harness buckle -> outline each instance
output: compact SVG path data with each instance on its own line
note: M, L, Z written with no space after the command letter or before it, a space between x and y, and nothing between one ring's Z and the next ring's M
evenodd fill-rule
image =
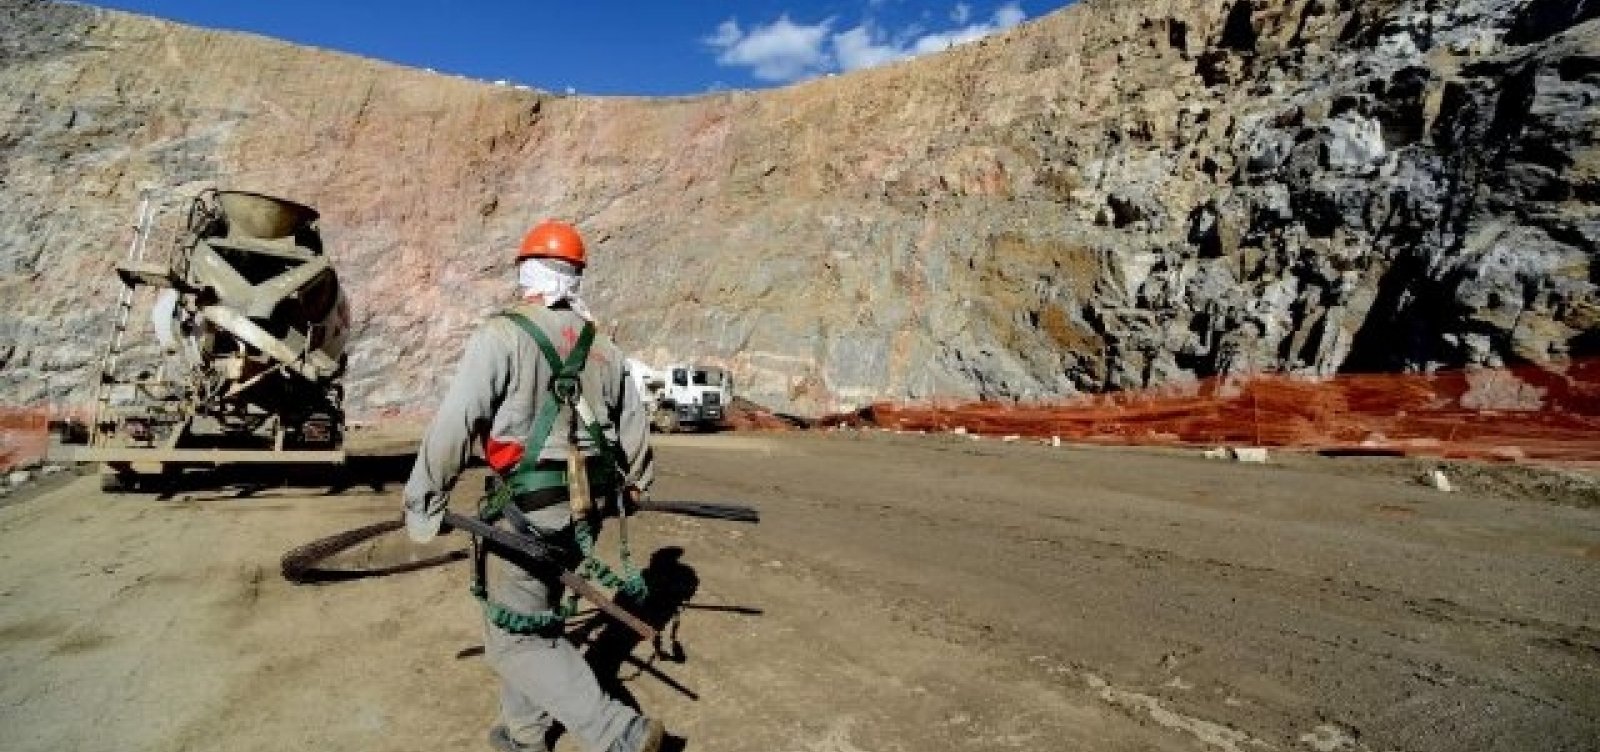
M551 393L559 400L564 403L570 404L576 401L581 391L581 382L577 377L569 376L557 376L551 382Z

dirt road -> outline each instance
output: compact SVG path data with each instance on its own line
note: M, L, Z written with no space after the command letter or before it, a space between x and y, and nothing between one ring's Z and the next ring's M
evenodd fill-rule
M1600 511L1518 494L1442 493L1414 482L1415 468L1374 460L1275 457L1271 466L1235 465L1186 454L1036 446L879 434L703 436L662 441L659 499L754 503L766 518L757 528L657 515L634 524L634 549L655 556L655 582L689 600L676 627L682 661L656 657L607 628L582 632L600 669L695 750L830 752L938 750L1596 750L1600 736ZM314 475L262 488L188 486L169 495L101 496L92 477L0 507L0 737L6 750L479 750L495 712L494 679L477 654L481 639L464 563L337 584L296 587L278 578L278 556L301 543L394 515L404 457L364 465L374 483L330 490ZM391 535L340 562L352 567L441 553L457 540L417 549Z

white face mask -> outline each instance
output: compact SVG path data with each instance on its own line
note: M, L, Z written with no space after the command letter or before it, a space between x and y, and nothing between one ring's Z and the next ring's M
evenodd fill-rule
M563 301L575 312L585 319L592 321L593 317L587 305L580 296L581 273L567 270L543 262L537 258L528 258L521 261L518 268L519 282L524 299L538 296L546 307L552 307Z

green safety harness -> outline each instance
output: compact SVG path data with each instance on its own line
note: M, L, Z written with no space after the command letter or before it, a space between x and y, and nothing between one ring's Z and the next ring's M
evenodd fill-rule
M564 469L537 469L537 461L551 434L563 405L569 410L571 451L577 452L578 425L582 425L607 466L600 473L603 487L625 479L625 460L619 447L607 438L599 419L580 420L581 375L595 336L595 326L587 321L567 358L563 359L546 334L525 316L512 310L500 314L532 337L553 372L547 391L549 398L540 407L525 442L522 458L480 502L478 516L492 525L505 515L537 535L524 519L517 500L538 492L568 487L569 475ZM641 572L632 565L627 535L625 504L619 504L619 575L596 556L594 528L588 518L574 519L573 535L582 559L575 571L580 577L635 599L646 597L646 587ZM545 633L574 615L578 609L578 596L572 592L556 607L533 613L517 612L489 598L485 581L487 546L484 541L474 539L474 574L470 592L482 602L489 622L514 634Z

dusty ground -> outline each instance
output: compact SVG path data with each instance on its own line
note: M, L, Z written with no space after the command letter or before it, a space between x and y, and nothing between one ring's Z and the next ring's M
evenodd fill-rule
M1448 496L1414 482L1415 467L1376 460L1281 458L1269 467L1226 464L1187 453L1044 447L877 434L676 437L663 443L659 499L751 502L766 516L758 528L655 515L633 528L640 552L681 546L680 561L655 571L692 598L677 627L683 660L649 664L700 698L696 701L620 657L616 632L586 632L603 670L696 750L838 752L906 750L1594 750L1600 737L1600 510L1525 491L1540 484L1475 482ZM217 488L198 483L169 495L101 496L92 476L0 506L0 745L9 750L478 750L495 710L493 678L475 651L481 642L464 563L338 584L295 587L277 576L278 556L303 542L394 515L396 485L326 490L328 479L299 473L291 486ZM391 536L347 557L352 567L426 554ZM404 458L364 466L390 481L403 472Z

